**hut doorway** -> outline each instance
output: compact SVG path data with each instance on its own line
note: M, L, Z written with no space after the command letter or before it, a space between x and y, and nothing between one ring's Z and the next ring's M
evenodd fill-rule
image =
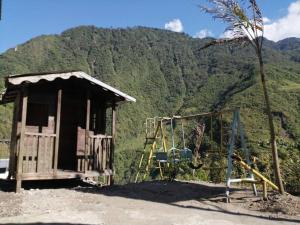
M59 140L58 161L58 169L67 170L71 170L76 171L76 162L77 140L77 128L79 124L80 114L79 116L80 108L79 96L77 96L72 93L64 92L62 96L61 120Z

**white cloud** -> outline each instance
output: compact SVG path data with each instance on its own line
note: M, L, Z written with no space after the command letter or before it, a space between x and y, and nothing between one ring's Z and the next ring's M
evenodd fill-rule
M221 36L218 38L224 39L222 38L230 39L234 37L233 32L229 30L228 30L224 32L220 35Z
M183 30L183 26L181 21L179 20L181 19L174 19L165 24L165 29L170 30L176 32L182 32Z
M264 24L267 24L271 22L271 20L267 17L263 17L263 20Z
M276 41L281 40L288 37L300 37L300 0L297 0L289 5L288 10L288 14L285 16L269 24L265 24L265 37L271 40Z
M210 30L206 29L203 29L201 30L194 35L194 38L202 38L209 37L213 37L214 35Z

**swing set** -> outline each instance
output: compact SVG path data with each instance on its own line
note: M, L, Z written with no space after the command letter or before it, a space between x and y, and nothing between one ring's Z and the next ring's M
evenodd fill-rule
M197 114L185 116L159 117L147 118L145 124L146 130L146 134L143 151L138 166L135 182L145 181L153 170L158 170L161 180L168 178L165 174L169 174L169 179L174 179L181 165L186 164L194 172L199 169L208 170L212 173L218 171L223 171L226 178L226 196L227 202L230 202L230 187L232 183L251 183L255 195L257 195L256 184L262 184L265 198L267 189L265 185L269 185L277 191L278 187L253 168L253 164L250 160L250 153L246 146L243 128L240 119L240 113L239 109L231 109L222 111ZM195 134L191 139L195 143L193 147L187 145L187 140L185 122L196 120L196 126L193 130ZM238 174L235 169L238 165L246 170L246 174L242 175ZM176 132L176 123L180 121L180 132ZM215 159L216 164L212 163L211 159ZM254 180L254 175L260 179ZM245 161L239 156L245 157ZM209 161L210 165L205 167ZM176 136L178 142L176 145ZM171 144L170 148L166 147Z
M196 141L194 151L187 147L185 127L184 123L194 119L198 120L205 119L210 123L210 129L208 134L209 138L209 148L206 152L206 154L217 153L221 154L224 150L223 145L224 136L223 127L223 114L230 112L228 111L221 111L223 112L205 113L186 116L159 117L149 118L146 119L146 136L144 146L144 150L140 159L135 181L136 183L141 178L142 181L148 178L151 169L159 169L160 173L160 178L164 179L163 171L170 167L175 168L179 167L183 163L187 164L192 170L200 169L203 164L201 161L200 153L205 131L205 123L197 124L195 131L196 134L194 138ZM218 119L221 131L219 143L220 147L217 151L213 152L212 148L213 136L213 117L219 118ZM177 122L180 122L180 131L178 135L176 135L175 128ZM174 141L177 136L182 147L178 147ZM169 143L169 138L167 134L168 130L171 142ZM166 147L170 144L171 148Z
M193 156L192 150L186 147L185 136L183 124L183 122L181 119L181 126L182 136L183 148L181 149L176 148L175 143L174 124L174 118L171 118L170 120L171 134L172 142L172 146L167 152L164 148L164 151L157 151L155 155L156 161L160 161L158 162L163 163L170 161L172 163L178 163L184 161L191 161ZM161 137L164 138L165 138L165 136ZM163 129L163 128L164 127L160 128ZM164 140L163 140L164 142L166 141Z

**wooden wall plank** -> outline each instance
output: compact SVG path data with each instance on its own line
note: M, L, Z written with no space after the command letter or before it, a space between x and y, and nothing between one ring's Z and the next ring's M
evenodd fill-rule
M85 154L84 168L84 172L86 172L88 169L88 157L87 157L89 149L89 137L90 123L91 105L90 93L88 89L86 96L86 122L85 139L85 150L84 154Z
M53 153L54 149L53 146L54 138L50 136L49 139L50 144L48 154L49 159L49 163L48 172L51 172L52 171L53 161Z
M34 149L33 149L31 144L32 138L25 135L25 141L23 141L27 144L25 144L27 159L28 160L27 163L28 167L27 165L27 174L28 172L30 173L34 171L32 171L33 169L33 161Z
M17 142L18 124L19 113L20 103L20 92L18 92L14 103L13 117L12 126L11 136L10 151L9 171L9 176L7 177L11 178L11 177L16 175L16 160Z
M106 140L104 137L102 140L102 151L103 163L102 161L103 166L102 167L104 172L106 169L106 161L107 159L106 158L107 154L106 149Z
M43 172L43 149L41 147L42 145L41 144L42 138L40 136L36 135L33 136L36 143L36 148L34 148L37 153L37 173Z
M31 161L32 159L31 163L30 172L33 173L35 172L36 168L37 161L36 160L37 156L37 152L34 147L33 144L34 140L32 136L31 138L28 139L28 148L30 148L31 152L31 158L32 156Z
M28 90L26 87L23 89L22 104L22 110L21 125L20 142L20 146L18 156L17 168L16 183L16 192L20 192L21 188L21 184L22 166L23 158L24 144L25 132L26 124L27 112L28 94Z
M103 170L103 149L102 140L104 139L100 138L99 143L99 154L98 159L99 157L98 161L99 159L99 171L102 172Z
M37 172L39 171L40 161L39 163L40 159L40 155L38 145L38 136L32 135L32 147L34 152L35 150L36 154L36 158L37 156L36 160L35 171L33 172Z
M58 158L59 143L60 129L61 110L62 98L62 89L60 88L58 89L57 98L57 110L56 114L55 131L56 129L55 134L56 134L55 141L54 158L54 162L53 169L55 174L57 172Z
M116 127L116 122L117 110L117 106L115 102L114 102L112 106L112 137L110 149L111 152L110 157L110 168L112 172L112 176L111 174L109 178L109 184L107 185L113 185L114 181L113 179L114 169L113 165L114 163L114 157L115 145Z

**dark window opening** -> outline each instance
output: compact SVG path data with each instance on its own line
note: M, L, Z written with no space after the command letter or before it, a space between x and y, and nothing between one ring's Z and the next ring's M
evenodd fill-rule
M49 107L49 105L47 104L35 103L29 103L28 106L27 115L26 124L30 126L42 126L47 127L48 125Z

